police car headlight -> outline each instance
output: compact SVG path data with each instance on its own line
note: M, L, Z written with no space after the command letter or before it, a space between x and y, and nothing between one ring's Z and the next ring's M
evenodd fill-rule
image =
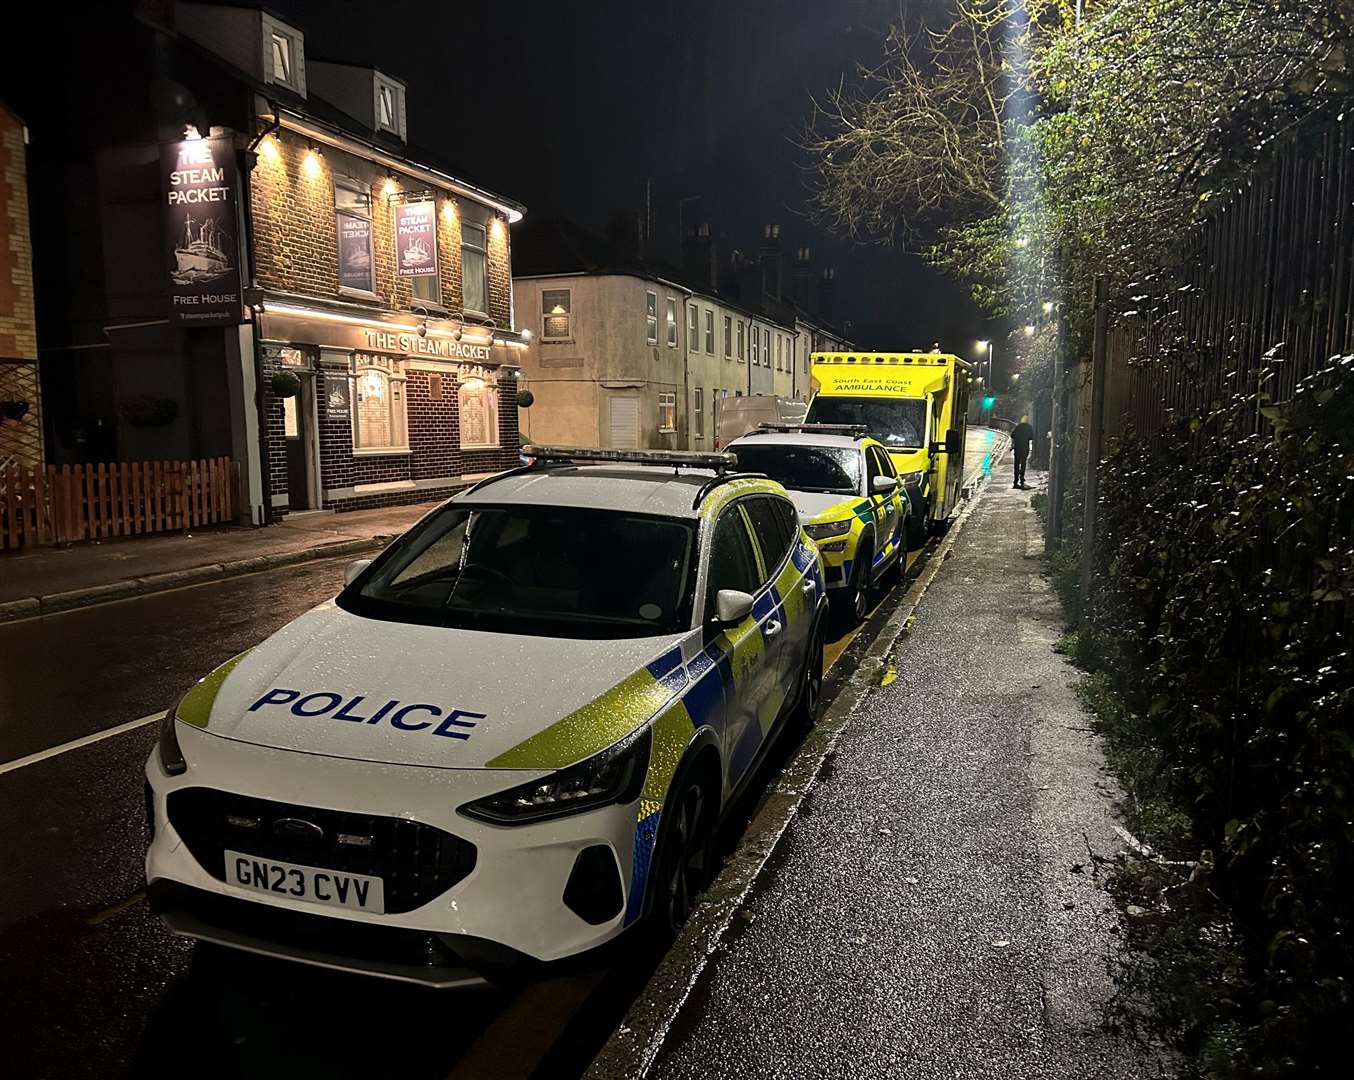
M851 519L840 521L805 525L805 530L811 538L818 540L846 534L851 530Z
M177 706L167 711L160 723L158 749L161 764L168 775L181 775L186 772L187 764L179 745L176 729L176 718Z
M611 804L632 802L641 791L649 760L652 737L651 726L647 726L598 754L546 777L473 802L460 807L460 812L474 818L500 825L526 824L573 814Z

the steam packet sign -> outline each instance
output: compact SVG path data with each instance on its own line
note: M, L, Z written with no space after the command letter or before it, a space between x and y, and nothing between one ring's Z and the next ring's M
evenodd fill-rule
M425 201L399 204L395 209L396 254L398 275L403 278L437 274L436 215L436 203L432 198Z
M162 146L162 173L165 196L166 247L169 278L169 322L170 326L235 325L242 319L236 203L238 181L233 140L227 137L188 139Z

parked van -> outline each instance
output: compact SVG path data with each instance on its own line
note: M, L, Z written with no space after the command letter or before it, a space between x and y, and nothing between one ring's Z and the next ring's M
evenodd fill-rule
M783 425L796 425L805 421L806 403L772 395L752 395L719 398L715 449L720 449L739 437L757 430L762 424Z
M816 353L812 355L811 399L806 420L811 423L856 424L885 446L910 496L909 547L920 547L929 531L947 522L959 503L963 480L967 409L973 365L949 353Z

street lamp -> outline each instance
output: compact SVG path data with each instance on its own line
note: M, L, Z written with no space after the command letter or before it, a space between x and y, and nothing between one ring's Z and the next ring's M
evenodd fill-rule
M995 341L986 339L977 342L978 351L987 353L988 381L990 385L993 380L993 369L995 349Z

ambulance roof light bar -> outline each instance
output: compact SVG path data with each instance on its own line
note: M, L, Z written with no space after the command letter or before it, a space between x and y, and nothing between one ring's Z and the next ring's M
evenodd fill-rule
M720 473L737 468L737 456L732 453L708 453L671 450L622 449L538 445L524 446L521 453L539 464L557 464L579 462L609 462L650 465L664 465L676 468L711 469Z

